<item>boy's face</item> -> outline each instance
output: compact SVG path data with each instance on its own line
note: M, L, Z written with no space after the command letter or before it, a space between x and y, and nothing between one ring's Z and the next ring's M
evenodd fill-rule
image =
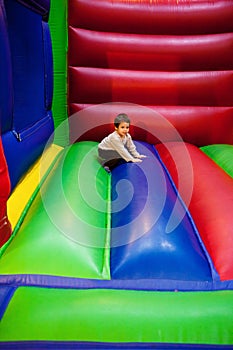
M118 127L115 127L115 129L121 138L123 138L129 131L129 123L125 122L121 122Z

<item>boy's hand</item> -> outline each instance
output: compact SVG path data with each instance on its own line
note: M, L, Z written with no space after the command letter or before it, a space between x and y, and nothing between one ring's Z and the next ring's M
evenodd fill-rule
M145 155L140 155L136 158L142 159L140 158L147 158L147 156Z
M138 158L135 158L131 161L134 163L138 163L142 162L142 160Z

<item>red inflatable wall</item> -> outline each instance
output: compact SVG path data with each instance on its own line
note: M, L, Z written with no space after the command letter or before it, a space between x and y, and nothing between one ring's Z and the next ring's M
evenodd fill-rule
M69 0L69 111L70 115L89 105L113 102L123 102L147 106L159 112L172 123L185 141L200 146L216 143L233 143L232 123L233 115L233 63L232 59L233 51L233 1L168 1L147 1L105 0L99 1ZM98 142L102 137L99 129L87 135ZM141 140L141 131L132 135ZM152 119L147 121L147 128L151 128ZM97 118L101 121L103 117L101 113ZM134 124L135 114L131 118ZM119 107L117 113L122 112Z
M195 1L189 0L183 1L171 0L167 1L149 0L138 0L134 1L126 0L71 0L69 6L69 22L71 26L106 32L113 32L149 34L173 34L177 35L184 34L201 34L227 32L233 32L232 11L233 4L232 0L211 0Z
M71 116L72 114L76 120L76 112L78 112L79 120L78 125L74 126L72 121L71 130L71 141L74 142L77 135L77 128L82 136L78 140L93 140L99 142L105 137L107 133L113 131L113 126L112 122L115 116L123 110L130 116L133 123L130 128L130 132L134 139L147 142L151 144L155 144L159 142L179 141L182 139L199 147L205 144L222 144L224 143L233 144L233 134L232 130L233 118L233 107L218 107L186 106L150 106L146 108L136 105L122 105L121 103L113 104L101 104L97 106L85 104L72 103L69 107ZM88 132L82 135L80 120L85 125L84 129L88 128ZM174 127L170 128L169 122ZM97 123L101 127L95 127ZM178 132L174 133L174 130L178 130ZM91 119L95 121L90 123ZM166 119L168 123L165 123Z
M127 69L131 70L180 71L223 70L232 69L233 41L233 33L228 33L201 35L160 35L132 34L105 32L83 29L70 26L69 36L70 44L70 59L69 64L72 66L104 68Z

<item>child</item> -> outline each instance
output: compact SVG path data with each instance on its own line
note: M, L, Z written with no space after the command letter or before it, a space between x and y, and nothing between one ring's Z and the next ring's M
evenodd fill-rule
M127 114L122 113L116 116L114 121L115 131L103 139L99 145L98 148L99 157L101 158L101 162L104 167L108 171L112 169L123 161L128 162L142 162L141 158L147 157L138 153L130 135L129 132L130 119L128 118Z

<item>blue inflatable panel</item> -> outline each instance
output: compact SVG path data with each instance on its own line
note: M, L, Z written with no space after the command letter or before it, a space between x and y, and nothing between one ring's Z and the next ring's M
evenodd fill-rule
M11 57L12 71L12 76L9 68L9 79L12 83L8 90L13 97L13 105L11 109L11 120L3 135L2 139L9 171L11 182L11 189L13 190L20 178L40 155L43 151L44 147L54 130L54 126L51 109L53 90L53 70L52 49L50 33L48 23L44 21L42 15L49 10L49 1L23 1L9 0L5 2L5 11L8 30L5 37L9 37L9 49ZM35 11L36 7L43 9L43 11Z
M12 56L13 70L14 100L14 115L13 128L18 132L26 128L46 116L44 89L45 84L44 53L43 30L41 16L31 11L14 0L8 0L6 3L6 10L8 25L8 31Z
M11 181L11 189L12 191L22 176L42 153L46 144L54 129L54 124L51 112L48 112L47 116L31 127L18 134L18 138L10 131L2 135L2 140L3 144L9 172ZM52 143L52 137L51 140Z
M198 234L188 213L179 198L171 181L155 153L153 146L138 144L139 152L148 156L142 163L129 163L120 165L112 171L112 224L111 275L113 279L167 279L187 281L210 281L213 277L213 269L209 257L203 247ZM167 224L171 215L175 215L173 229L169 234ZM174 214L173 212L174 206L177 200L180 205Z
M14 341L12 342L0 342L0 349L7 350L31 350L35 349L48 350L52 349L56 350L60 349L65 350L79 349L80 350L134 350L149 350L153 349L162 350L232 350L232 345L219 345L197 344L165 343L156 343L140 342L134 343L130 342L124 343L94 342L82 341Z
M11 61L9 45L7 31L7 26L4 7L3 0L0 0L0 58L1 56L0 63L0 126L1 134L9 130L12 124L12 103L13 99L12 90L12 76Z
M8 305L16 289L15 287L11 287L2 285L0 287L0 320L1 320Z
M50 9L50 0L16 0L20 3L27 7L31 10L43 16L44 20L48 18L49 13Z
M49 25L46 22L42 22L43 28L43 33L44 51L44 55L45 75L45 106L46 110L51 110L52 106L53 90L53 63L52 48L52 44Z

